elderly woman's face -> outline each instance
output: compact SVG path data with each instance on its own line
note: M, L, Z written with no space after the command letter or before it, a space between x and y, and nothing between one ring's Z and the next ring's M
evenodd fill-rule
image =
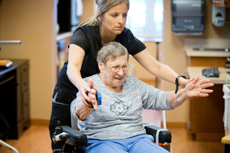
M127 67L129 67L127 59L127 55L122 55L114 59L109 59L106 64L103 64L103 68L104 80L106 84L112 87L120 87L125 80L127 75L127 71L128 71Z

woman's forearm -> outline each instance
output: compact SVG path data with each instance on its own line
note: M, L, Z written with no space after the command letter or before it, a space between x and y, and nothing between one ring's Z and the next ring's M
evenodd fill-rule
M163 64L158 61L151 55L147 49L146 49L135 55L134 56L135 59L148 71L152 74L159 78L172 83L175 83L175 80L178 74L172 69L168 66Z
M68 67L67 72L66 72L69 79L74 86L78 88L77 89L80 91L83 88L87 89L85 90L90 90L89 86L88 88L88 83L83 80L81 76L79 68L76 68L78 67L72 64L68 64Z
M172 83L175 84L175 80L178 75L173 69L166 65L161 63L161 64L156 74L156 78L157 77L164 80Z
M73 84L79 89L81 85L84 81L81 76L80 71L80 69L76 66L74 64L70 64L69 62L67 69L67 75L72 84Z
M78 117L79 119L83 121L87 119L88 118L90 114L93 109L94 108L90 108L84 104L80 101L76 103L75 108L75 113Z
M181 105L188 99L185 92L185 89L182 89L178 91L177 94L174 93L176 92L172 91L170 92L168 96L168 101L171 107L174 108L175 108ZM176 97L174 96L176 95ZM177 98L177 102L176 100Z
M72 44L70 45L68 61L67 72L66 72L68 77L72 84L76 86L79 89L83 86L85 85L85 81L83 80L80 72L82 65L85 54L85 51L80 47L76 45Z

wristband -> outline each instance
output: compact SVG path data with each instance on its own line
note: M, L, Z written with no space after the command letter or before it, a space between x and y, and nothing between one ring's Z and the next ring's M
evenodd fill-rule
M187 78L183 75L178 75L176 78L175 82L176 86L175 94L176 92L177 94L179 83L179 78L182 77L185 79Z
M177 99L177 93L175 93L175 99L178 104L180 104Z

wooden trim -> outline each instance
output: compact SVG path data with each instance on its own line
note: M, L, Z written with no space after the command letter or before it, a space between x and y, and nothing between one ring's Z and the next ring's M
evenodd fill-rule
M169 128L186 128L186 126L187 124L183 122L166 122L166 127ZM163 127L163 122L161 122L161 127Z
M190 64L190 66L200 66L209 67L207 66L211 67L215 66L216 67L222 67L226 66L226 64L227 58L225 57L217 57L219 58L215 57L191 57Z
M49 121L51 120L37 119L30 119L31 126L32 125L44 125L49 126Z

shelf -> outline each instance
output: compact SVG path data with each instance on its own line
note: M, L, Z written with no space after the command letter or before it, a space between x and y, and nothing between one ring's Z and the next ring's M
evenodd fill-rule
M72 32L66 32L64 33L58 34L56 37L56 41L60 41L59 40L67 38L72 36Z

